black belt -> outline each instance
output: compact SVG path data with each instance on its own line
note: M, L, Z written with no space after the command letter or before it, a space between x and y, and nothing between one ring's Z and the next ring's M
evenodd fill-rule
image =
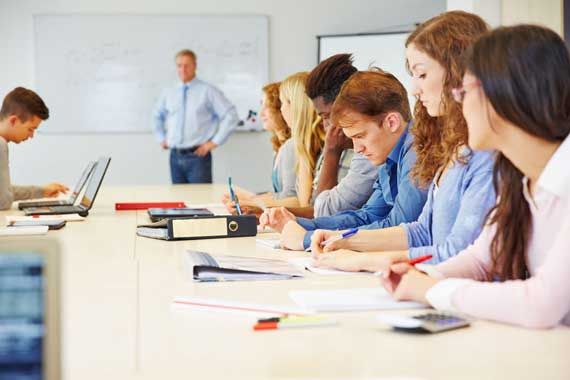
M178 154L184 154L193 153L200 147L198 146L193 146L195 147L183 148L171 148L171 150Z

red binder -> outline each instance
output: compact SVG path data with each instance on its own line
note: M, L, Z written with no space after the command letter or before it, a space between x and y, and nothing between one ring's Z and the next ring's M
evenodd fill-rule
M146 210L149 208L181 208L186 207L185 202L119 202L115 204L115 210L119 211L132 210Z

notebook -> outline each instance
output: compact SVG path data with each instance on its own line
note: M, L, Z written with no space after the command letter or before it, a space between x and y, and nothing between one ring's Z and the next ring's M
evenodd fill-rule
M416 308L427 308L427 306L416 302L402 301L396 301L382 288L379 286L372 288L338 289L326 290L302 290L292 291L288 294L292 300L301 307L318 312L364 311L369 310L415 309Z
M206 252L194 251L187 251L187 263L194 280L202 282L231 281L275 280L299 278L303 277L303 273L298 269L285 261L250 257L226 256L213 256Z

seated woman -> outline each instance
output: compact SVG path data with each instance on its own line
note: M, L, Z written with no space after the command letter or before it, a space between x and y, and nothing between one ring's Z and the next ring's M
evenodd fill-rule
M487 25L480 17L466 12L455 11L445 13L427 21L416 29L409 37L406 43L407 64L413 74L414 94L418 99L415 108L415 123L412 131L417 160L411 174L421 185L430 184L426 203L417 221L377 230L360 230L352 237L321 247L324 241L339 234L339 232L318 230L313 235L311 245L313 252L320 253L345 248L360 251L372 251L368 253L341 251L321 261L319 265L354 270L370 270L369 264L380 257L389 256L408 259L432 254L431 263L442 262L454 256L469 245L479 236L488 211L495 203L495 194L492 182L493 160L491 152L483 151L473 152L467 146L468 135L466 122L461 113L461 107L451 98L451 89L461 83L464 72L461 55L476 39L487 31ZM333 119L340 113L333 107Z
M244 212L261 213L261 205L268 207L280 206L293 207L304 207L310 205L312 198L312 186L316 162L324 143L324 130L320 119L310 99L305 92L305 85L308 73L301 72L290 76L280 83L279 94L279 99L281 103L281 115L291 130L292 140L294 151L295 164L292 172L296 179L295 184L295 194L287 197L279 197L272 194L265 194L258 196L242 189L235 189ZM227 193L222 200L230 210L234 212L234 206ZM290 162L289 152L285 151L285 160Z
M462 86L455 91L456 99L463 103L463 110L469 129L469 145L474 149L496 149L499 153L496 159L494 178L499 198L482 233L473 245L445 263L435 266L422 266L423 273L404 263L383 266L383 285L398 299L414 300L430 304L437 309L462 312L477 317L535 328L553 327L559 324L570 325L570 173L567 166L570 159L570 56L563 40L554 31L538 26L520 25L499 28L478 40L466 56L467 69Z
M294 169L295 161L293 140L291 138L291 131L283 118L280 110L281 104L279 97L279 91L280 83L276 82L267 85L263 87L263 97L260 112L260 119L262 120L264 129L272 133L271 140L274 152L272 179L273 192L262 194L265 197L272 197L279 199L296 195L295 186L296 179Z

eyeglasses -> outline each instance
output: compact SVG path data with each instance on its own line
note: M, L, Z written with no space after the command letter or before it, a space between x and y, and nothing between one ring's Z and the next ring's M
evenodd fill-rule
M467 92L469 87L473 88L481 85L481 81L476 81L471 83L463 85L462 86L457 88L453 88L451 91L453 97L456 102L461 103L463 102L465 95Z

